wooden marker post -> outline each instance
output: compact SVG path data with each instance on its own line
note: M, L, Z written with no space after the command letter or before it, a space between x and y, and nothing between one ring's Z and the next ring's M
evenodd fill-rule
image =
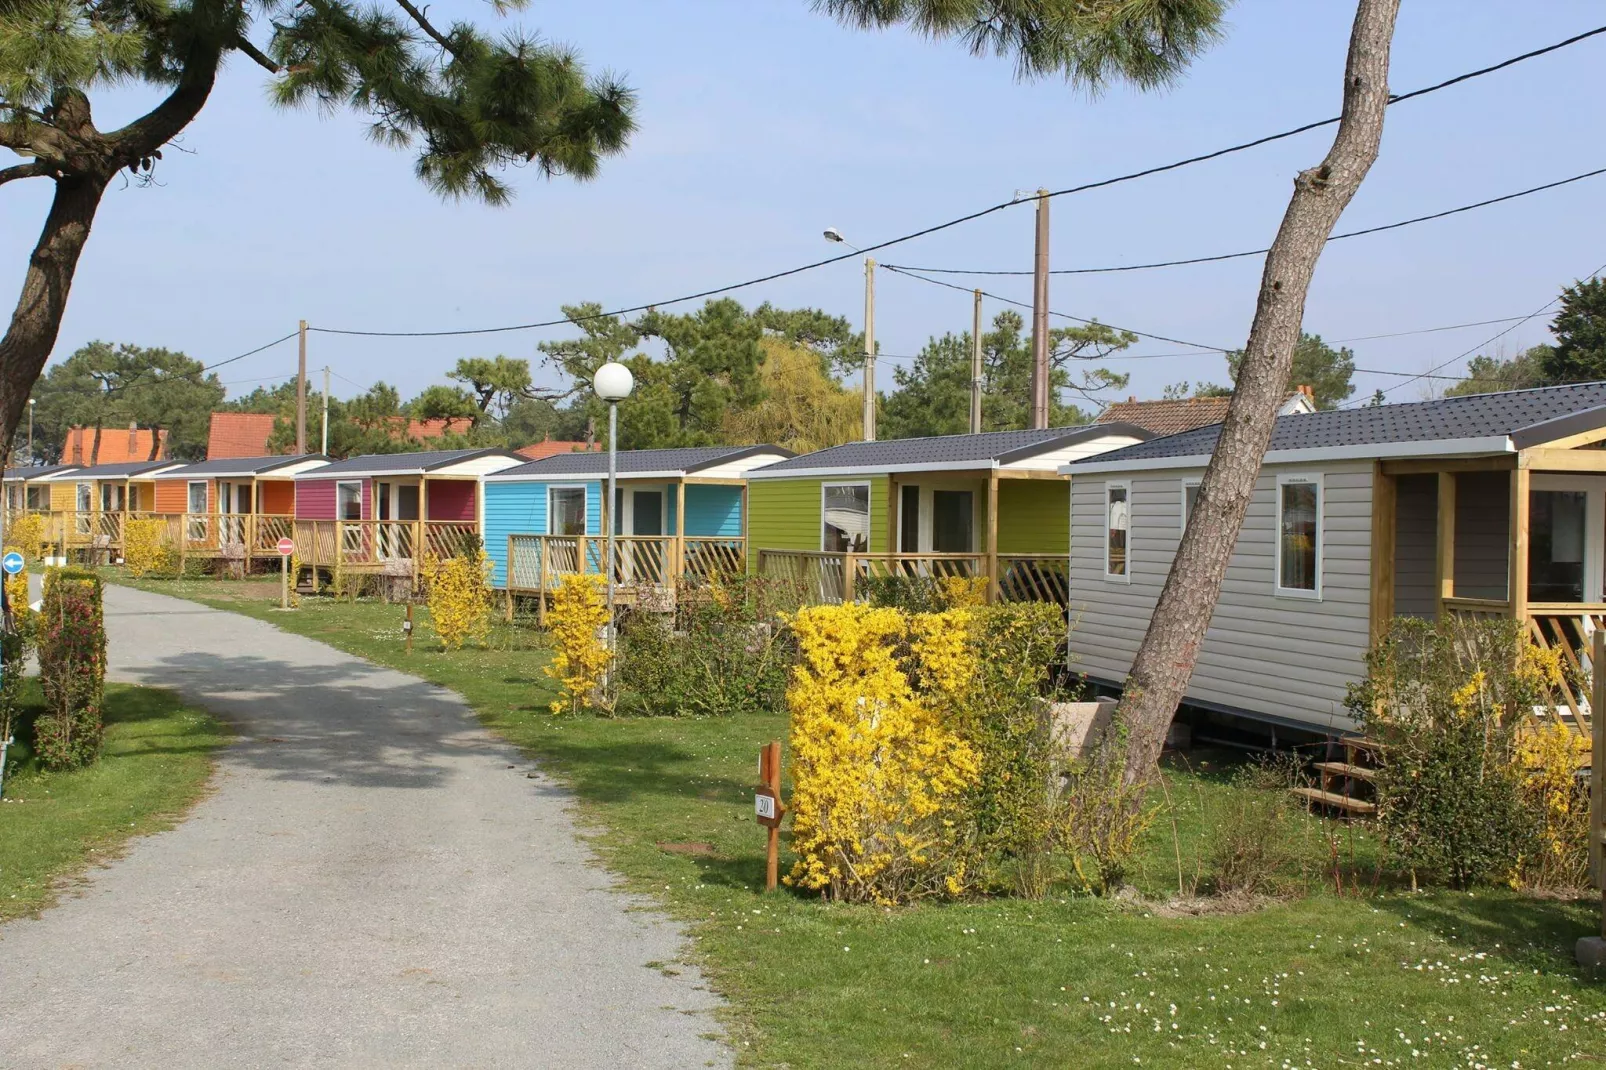
M290 591L289 564L294 551L294 544L292 539L285 537L277 541L276 548L281 558L281 609L287 611L290 607L289 595Z
M405 640L405 650L407 654L411 655L413 644L413 604L410 600L406 605L403 629Z
M766 891L775 891L778 884L778 851L779 827L786 811L780 800L781 786L781 745L777 740L760 747L759 784L755 793L755 810L757 823L767 828Z

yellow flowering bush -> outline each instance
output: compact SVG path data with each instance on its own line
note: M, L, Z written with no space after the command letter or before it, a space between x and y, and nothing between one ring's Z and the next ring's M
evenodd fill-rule
M1568 848L1567 821L1575 802L1565 798L1564 745L1550 727L1540 728L1534 712L1550 715L1561 701L1557 690L1569 677L1559 651L1534 646L1523 622L1504 619L1427 621L1401 618L1368 657L1368 678L1351 690L1348 705L1383 749L1377 780L1378 822L1388 851L1413 877L1438 878L1460 889L1482 881L1521 884L1553 881L1582 848Z
M15 575L4 577L6 598L11 612L15 632L25 637L30 643L33 632L33 625L28 573L25 569ZM6 551L25 552L20 548L14 545L7 545ZM8 673L12 670L8 666L4 671Z
M977 776L977 758L971 747L944 722L932 702L917 693L899 660L900 646L911 638L917 664L922 651L935 660L917 670L935 681L952 681L958 655L935 621L913 627L899 610L854 604L806 607L790 619L801 657L787 693L793 761L793 849L798 856L786 882L841 900L890 904L933 895L963 893L967 879L961 836L961 797Z
M601 693L610 658L609 652L600 635L608 620L603 594L603 577L595 574L565 574L554 596L546 618L553 643L553 656L543 672L560 683L561 693L551 704L552 713L577 712L584 708L602 708L606 703Z
M5 533L8 546L22 553L26 559L33 560L41 557L45 522L43 516L37 513L26 513L13 520Z
M434 629L446 650L460 649L470 640L483 645L489 635L493 605L490 582L491 566L482 550L477 549L471 554L442 559L426 553L421 570L427 584L427 604Z
M140 578L153 573L170 571L173 566L173 553L165 538L166 526L164 520L152 518L129 519L125 527L123 552L124 564L131 576Z
M1530 724L1518 733L1516 758L1521 771L1521 789L1533 827L1531 847L1518 866L1517 880L1525 886L1543 888L1583 888L1588 882L1589 791L1577 773L1590 762L1591 746L1589 739L1559 720L1545 724Z

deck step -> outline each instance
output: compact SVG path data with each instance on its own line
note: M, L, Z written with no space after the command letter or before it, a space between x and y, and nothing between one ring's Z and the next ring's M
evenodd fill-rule
M1378 770L1349 763L1334 761L1316 762L1314 768L1325 773L1370 782L1374 781Z
M1309 801L1338 809L1360 814L1374 814L1377 808L1374 803L1313 788L1300 787L1291 789L1293 794Z

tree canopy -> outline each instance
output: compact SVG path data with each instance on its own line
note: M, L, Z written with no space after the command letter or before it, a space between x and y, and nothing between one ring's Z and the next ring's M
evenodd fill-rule
M1527 388L1542 385L1549 380L1543 366L1551 357L1553 347L1538 344L1508 359L1484 355L1474 357L1468 362L1467 377L1444 391L1445 396L1461 396Z
M222 402L225 391L215 374L205 374L201 363L176 351L97 341L90 343L51 367L35 388L35 451L42 459L60 458L69 428L77 426L95 430L125 428L132 422L153 430L152 447L158 446L161 431L167 433L167 456L181 460L204 459L211 411ZM96 450L91 445L85 459Z
M969 428L972 338L969 332L930 339L909 367L896 367L893 380L899 389L885 399L879 428L886 439L965 433ZM995 316L991 330L982 335L982 426L985 431L1018 429L1030 427L1031 344L1020 313L1006 309ZM1134 343L1137 336L1097 323L1053 330L1050 335L1051 366L1050 425L1059 426L1088 422L1089 412L1063 398L1068 392L1098 406L1098 391L1125 388L1129 377L1100 368L1083 370L1074 379L1069 368L1075 363L1102 358Z
M1287 393L1302 385L1310 385L1318 409L1333 409L1353 395L1355 389L1352 383L1355 368L1353 351L1347 348L1336 349L1324 342L1320 335L1302 332L1294 349L1293 362L1287 385ZM1240 349L1227 355L1230 376L1236 381L1240 375L1244 354ZM1211 396L1211 392L1229 393L1224 389L1202 384L1199 396Z
M1561 296L1561 306L1550 327L1557 342L1540 361L1544 379L1553 382L1580 382L1606 379L1606 281L1597 278L1578 282L1565 288Z

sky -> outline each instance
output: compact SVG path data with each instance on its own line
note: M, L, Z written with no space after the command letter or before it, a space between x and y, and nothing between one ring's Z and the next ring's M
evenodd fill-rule
M793 267L844 251L821 236L828 226L864 247L1045 187L1054 190L1190 156L1336 114L1353 4L1339 0L1242 0L1231 7L1224 37L1167 90L1145 93L1116 86L1096 98L1059 81L1017 82L1010 62L900 30L872 33L841 27L802 0L545 0L510 21L578 49L591 69L616 71L639 93L638 134L587 184L511 171L517 196L507 208L441 200L415 180L410 155L370 142L361 115L278 109L267 101L266 73L236 56L201 115L159 165L153 187L113 184L83 256L53 361L94 339L177 349L212 364L294 332L298 319L329 328L422 332L558 319L562 305L591 300L610 308L652 303ZM1374 371L1419 373L1462 356L1510 323L1384 338L1370 336L1529 315L1606 262L1605 176L1479 211L1328 246L1312 286L1304 327L1354 349L1358 402L1383 386L1391 400L1419 400L1441 380L1408 380ZM1606 36L1390 109L1380 158L1337 229L1359 229L1454 207L1606 166L1606 120L1594 105ZM1298 171L1320 161L1332 137L1331 127L1211 162L1052 201L1051 262L1057 268L1128 264L1262 248L1271 242ZM1218 264L1052 279L1052 310L1208 346L1236 349L1248 337L1261 263L1252 258ZM1390 88L1406 92L1602 24L1600 4L1584 1L1416 0L1403 6L1394 43ZM333 369L333 394L350 397L382 378L411 397L465 356L541 357L535 343L576 333L563 327L460 338L370 338L312 333L308 367ZM879 271L876 313L882 390L931 336L970 329L971 295ZM1034 213L1026 204L875 254L883 263L952 268L1031 269ZM862 324L864 270L857 258L735 292L746 305L816 306ZM1151 398L1175 381L1227 381L1221 355L1146 338L1106 366L1133 375L1125 394ZM0 190L0 294L15 292L50 197L50 183L32 179ZM294 339L218 370L233 395L295 374ZM102 128L135 116L154 99L147 90L123 89L95 97ZM1508 355L1548 339L1546 313L1480 350ZM431 17L503 24L482 0L438 0ZM1029 302L1030 277L944 277Z

